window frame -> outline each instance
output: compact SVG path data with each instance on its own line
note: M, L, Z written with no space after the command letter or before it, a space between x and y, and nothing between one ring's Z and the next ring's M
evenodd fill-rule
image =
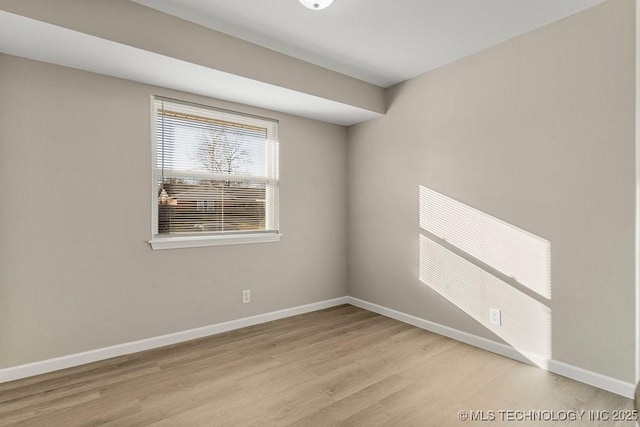
M158 233L158 196L157 183L159 171L157 165L157 133L155 105L157 101L165 101L190 107L200 108L226 115L225 119L240 124L255 125L256 120L260 121L260 126L264 126L267 131L267 143L276 145L270 150L266 150L268 156L265 160L268 168L275 169L275 178L252 178L258 181L275 181L276 192L279 192L279 178L278 120L210 106L159 96L151 96L150 108L151 118L151 211L151 238L148 242L153 250L186 248L242 244L278 242L282 236L279 230L279 194L272 195L271 203L277 203L277 207L273 213L274 217L269 218L269 196L267 196L267 204L265 208L265 229L271 224L275 226L275 230L230 232L215 234L199 234L180 236L169 236ZM275 156L269 158L268 154L275 148ZM270 187L267 185L267 193Z

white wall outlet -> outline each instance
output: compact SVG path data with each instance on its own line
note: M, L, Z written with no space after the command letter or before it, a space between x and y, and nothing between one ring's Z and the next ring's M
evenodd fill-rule
M501 326L501 310L496 308L490 308L489 311L489 323L495 325Z
M250 303L251 301L251 291L249 290L243 290L242 293L242 303L245 304Z

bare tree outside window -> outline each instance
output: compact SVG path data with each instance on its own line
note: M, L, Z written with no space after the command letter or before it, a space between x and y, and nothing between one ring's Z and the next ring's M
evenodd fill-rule
M249 152L245 147L246 144L242 135L237 134L214 128L210 128L202 132L197 145L194 150L195 157L204 169L215 173L230 174L238 174L247 173L249 167L252 163Z

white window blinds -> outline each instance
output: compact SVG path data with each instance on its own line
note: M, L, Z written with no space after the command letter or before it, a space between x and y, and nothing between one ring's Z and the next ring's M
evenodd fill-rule
M278 233L278 156L277 121L156 97L153 102L155 161L154 174L154 225L155 237L203 236L236 235L262 233Z

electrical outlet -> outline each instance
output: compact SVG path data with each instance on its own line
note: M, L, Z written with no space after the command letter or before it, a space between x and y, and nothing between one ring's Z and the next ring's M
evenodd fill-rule
M494 325L501 326L501 310L496 308L490 308L489 311L489 323Z
M245 304L250 303L251 301L251 291L249 290L243 290L242 293L242 303Z

